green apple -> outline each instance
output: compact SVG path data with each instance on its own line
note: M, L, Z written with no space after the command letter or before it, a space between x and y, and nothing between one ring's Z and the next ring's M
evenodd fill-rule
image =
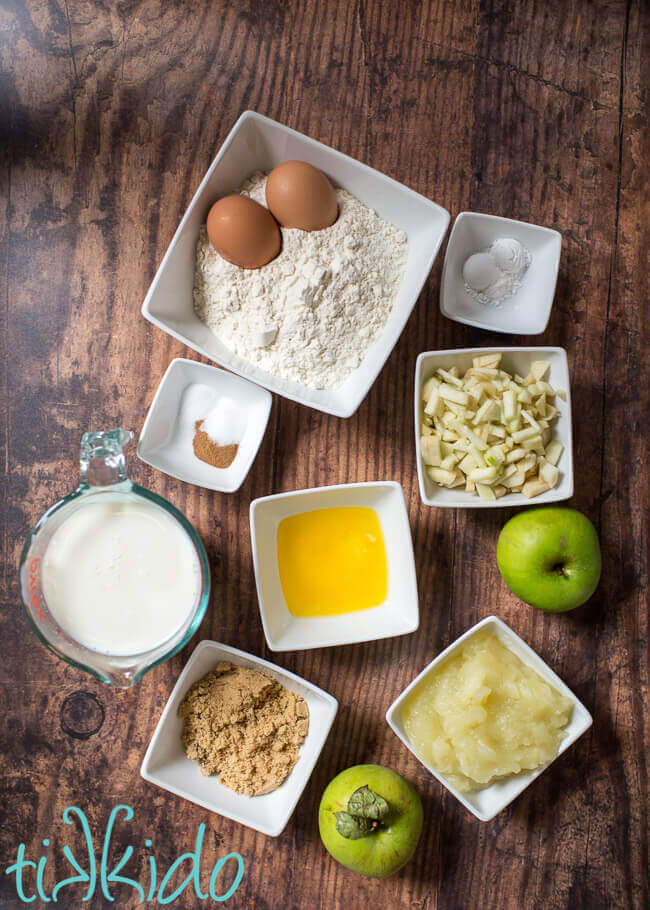
M520 512L508 521L500 533L497 545L497 561L500 572L509 589L527 603L545 611L562 612L574 609L586 602L596 590L601 575L601 553L597 534L593 525L586 516L576 510L564 507L540 507Z
M423 808L418 794L406 780L391 769L379 765L368 764L349 767L332 780L323 793L319 809L319 830L324 846L335 860L350 869L368 877L384 878L401 869L412 857L419 839L423 822Z

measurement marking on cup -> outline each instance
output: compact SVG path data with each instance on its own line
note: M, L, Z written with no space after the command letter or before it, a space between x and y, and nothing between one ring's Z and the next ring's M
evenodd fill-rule
M44 620L44 615L40 600L38 593L38 581L40 562L40 558L36 557L31 560L29 568L29 586L31 603L36 613L40 620Z

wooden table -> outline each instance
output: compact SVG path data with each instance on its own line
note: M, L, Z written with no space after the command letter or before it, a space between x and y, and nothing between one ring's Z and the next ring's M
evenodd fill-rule
M73 874L61 853L64 842L83 852L80 830L61 821L65 806L79 806L98 840L115 805L128 803L136 817L116 826L115 857L130 843L136 850L122 874L148 882L146 838L151 838L160 870L193 845L200 822L207 824L204 876L218 856L238 850L246 863L243 882L227 906L242 908L544 908L643 908L648 906L646 514L647 344L647 159L648 20L642 1L412 2L155 2L103 3L33 0L2 5L0 281L3 420L1 698L3 870L24 841L29 858L48 857L45 886ZM76 484L78 444L84 429L117 426L139 430L161 376L173 357L194 355L143 320L139 309L151 279L201 177L241 110L256 109L372 165L457 213L470 208L554 227L564 235L559 280L549 327L542 337L494 336L447 320L437 310L443 249L401 339L356 416L338 420L275 397L267 435L248 479L237 495L220 495L177 482L131 458L132 477L174 502L194 522L210 553L214 593L211 607L193 643L130 691L115 691L56 659L38 644L21 609L16 567L25 534L45 509ZM248 510L252 498L294 488L373 479L400 480L407 496L417 560L421 618L418 634L364 645L277 655L277 662L332 692L341 703L335 726L293 819L279 840L266 838L143 783L138 765L175 680L197 641L209 637L271 659L259 620L251 561ZM601 586L588 606L571 615L545 615L526 606L505 589L495 563L496 534L512 510L456 512L426 508L418 500L411 407L414 359L421 350L510 343L563 345L568 351L574 401L575 506L589 515L600 533L604 562ZM383 721L389 702L438 651L489 612L504 618L558 673L594 714L594 728L492 824L476 822L409 754ZM425 802L426 823L417 855L401 874L384 882L359 879L329 859L319 842L315 812L324 786L336 772L359 761L389 764L413 781ZM14 877L0 874L0 904L18 908ZM82 906L83 887L61 891L59 906ZM119 908L136 906L132 888L113 886ZM173 906L204 906L188 891ZM87 907L109 906L98 893Z

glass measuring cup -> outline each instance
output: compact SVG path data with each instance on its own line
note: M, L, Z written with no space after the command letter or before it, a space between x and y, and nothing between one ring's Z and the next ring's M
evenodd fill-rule
M77 489L51 507L41 518L27 539L20 560L20 580L23 603L34 630L44 645L59 657L113 686L127 688L137 683L145 673L180 650L193 635L203 619L209 599L210 577L205 549L194 528L181 512L166 500L132 482L127 475L124 448L133 439L133 433L119 428L110 431L88 432L82 437L80 459L81 481ZM195 603L182 625L170 638L148 651L124 656L118 656L92 650L69 636L60 626L48 608L42 582L43 557L53 534L74 512L92 502L118 503L137 502L144 499L163 509L179 524L188 537L196 555L200 571L200 582Z

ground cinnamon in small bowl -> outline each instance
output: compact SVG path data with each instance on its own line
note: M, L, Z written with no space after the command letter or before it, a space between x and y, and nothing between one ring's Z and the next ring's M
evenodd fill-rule
M195 431L193 439L193 451L197 458L214 467L223 469L229 467L234 461L239 448L238 444L234 444L221 446L216 444L205 431L201 429L202 420L195 421Z
M309 710L304 698L286 688L270 675L262 671L221 661L214 669L191 687L177 711L184 722L182 740L186 755L198 763L203 775L219 775L219 782L238 793L250 796L266 794L278 788L290 774L299 757L299 750L307 735L309 727Z

